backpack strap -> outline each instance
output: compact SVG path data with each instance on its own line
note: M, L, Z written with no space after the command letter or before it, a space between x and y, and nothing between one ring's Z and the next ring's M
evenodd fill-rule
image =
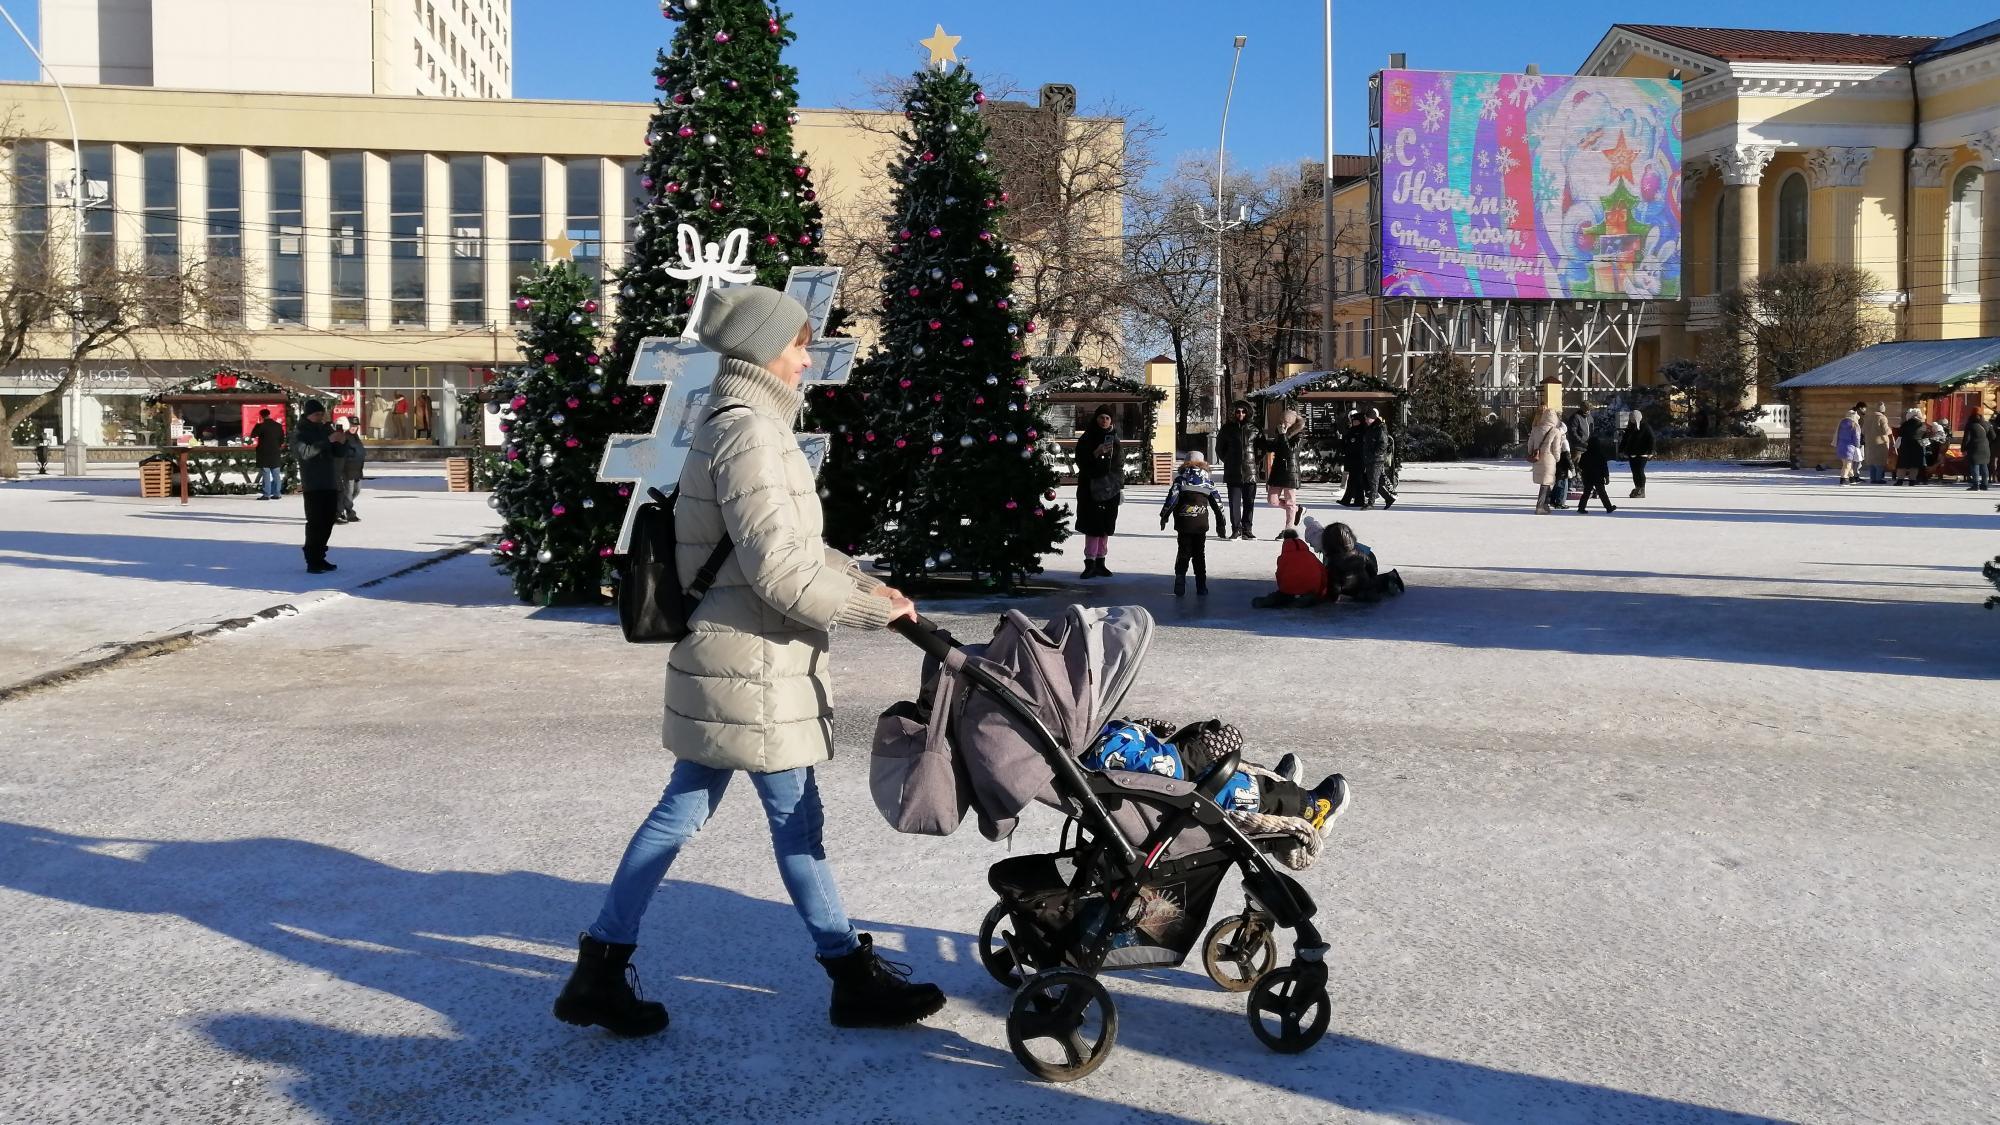
M714 549L687 588L686 597L691 601L699 601L712 586L733 551L733 543L726 535ZM731 411L749 409L746 404L737 403L720 407L708 415L703 425L711 423L718 417Z

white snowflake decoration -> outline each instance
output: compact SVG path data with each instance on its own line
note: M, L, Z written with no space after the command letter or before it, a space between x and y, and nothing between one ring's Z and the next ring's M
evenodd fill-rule
M1428 132L1435 132L1439 130L1446 112L1441 98L1436 90L1430 90L1417 102L1417 108L1424 114L1424 129Z

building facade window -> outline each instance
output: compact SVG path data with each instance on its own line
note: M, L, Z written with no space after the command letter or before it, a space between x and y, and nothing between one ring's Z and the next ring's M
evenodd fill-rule
M268 159L270 186L269 316L274 323L299 325L304 319L304 299L303 156L299 151L272 152Z
M360 324L365 322L367 296L364 223L365 197L364 159L362 153L336 153L329 160L331 259L331 319L337 324Z
M17 269L29 264L45 269L49 218L48 160L46 147L42 142L24 141L17 144L11 152L13 223L12 236Z
M1979 293L1980 253L1984 219L1983 176L1977 165L1964 168L1952 181L1949 205L1947 286L1952 295L1971 296ZM1999 263L1988 268L2000 268Z
M142 150L144 253L147 273L157 276L170 276L179 270L179 178L178 149L173 146L153 146Z
M451 157L449 164L452 236L451 241L451 295L452 323L459 325L486 325L485 208L485 158L477 155L460 155Z
M596 158L574 158L566 166L567 202L566 237L578 242L573 257L578 271L593 281L593 295L601 295L604 269L602 211L603 193L602 161Z
M427 289L424 244L425 158L422 154L400 154L390 158L390 302L391 324L398 326L421 326L425 324Z
M244 276L242 265L242 162L240 149L217 149L205 153L207 193L206 206L206 258L208 275L217 317L226 322L239 322L242 316Z
M1779 266L1804 262L1808 255L1809 197L1805 175L1794 172L1786 177L1781 184L1777 199L1775 262Z
M544 223L543 158L538 156L512 157L508 161L508 188L509 210L508 243L509 276L514 284L533 271L544 255ZM526 323L529 317L528 311L516 308L511 311L512 323Z
M83 262L87 269L100 270L111 268L116 259L115 230L114 220L119 203L115 189L113 147L108 144L85 144L82 149L82 170L87 199L90 203L85 214Z
M1364 356L1372 361L1375 351L1372 317L1367 317L1363 319L1362 338L1362 347Z

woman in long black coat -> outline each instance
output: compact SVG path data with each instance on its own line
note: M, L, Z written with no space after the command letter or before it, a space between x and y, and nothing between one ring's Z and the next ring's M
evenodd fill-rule
M1912 408L1907 411L1906 416L1898 431L1898 441L1896 453L1897 484L1917 484L1919 475L1926 465L1926 453L1924 435L1926 427L1919 410Z
M1124 463L1120 441L1115 432L1113 411L1107 405L1097 411L1090 426L1078 439L1075 451L1078 471L1076 531L1085 537L1085 566L1081 578L1114 577L1105 564L1109 539L1115 532L1124 481Z

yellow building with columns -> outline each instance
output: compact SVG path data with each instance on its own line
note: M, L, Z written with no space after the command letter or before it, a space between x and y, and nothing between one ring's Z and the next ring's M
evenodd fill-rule
M1683 196L1685 300L1655 307L1634 360L1637 382L1650 382L1663 362L1695 355L1702 335L1716 326L1716 295L1785 263L1853 263L1871 272L1880 284L1900 338L1920 340L2000 335L2000 198L2000 20L1948 38L1626 25L1614 25L1578 72L1592 75L1681 78L1685 83Z

